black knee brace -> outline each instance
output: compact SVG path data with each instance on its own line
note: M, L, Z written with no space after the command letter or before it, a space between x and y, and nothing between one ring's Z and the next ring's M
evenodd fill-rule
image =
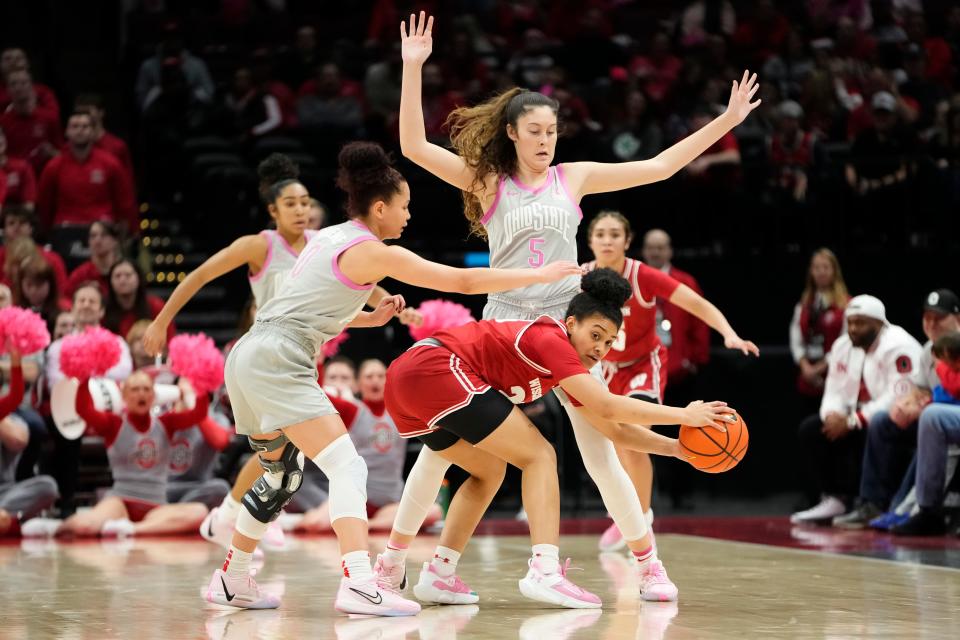
M243 500L248 510L254 518L263 523L269 523L275 520L281 511L290 501L302 483L303 466L300 460L300 451L284 437L269 441L274 445L278 440L287 445L278 460L265 460L260 456L260 462L266 473L255 481L252 487L244 496ZM267 481L266 474L280 477L281 485L276 489ZM263 442L250 443L258 451L276 450L280 445L276 445L269 449L259 447Z

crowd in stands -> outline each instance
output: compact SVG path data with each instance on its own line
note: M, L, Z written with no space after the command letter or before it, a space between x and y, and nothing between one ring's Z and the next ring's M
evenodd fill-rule
M703 201L729 207L748 200L768 239L809 249L825 243L907 243L949 227L960 197L960 5L916 0L809 0L798 2L698 0L681 5L609 0L423 3L447 26L423 72L424 117L429 138L446 140L445 119L452 109L518 84L558 99L563 133L557 160L625 161L651 157L720 113L730 82L745 66L760 73L762 106L745 123L688 166L666 189L685 243L701 244L742 234L739 226L693 214ZM397 26L413 2L377 0L353 17L316 15L303 3L130 3L128 51L141 54L125 93L131 135L112 134L103 96L88 91L71 95L40 82L24 49L10 45L0 53L0 211L3 221L0 273L0 305L30 308L44 317L54 341L45 353L16 365L5 355L0 374L15 399L15 375L22 375L22 396L0 420L0 533L52 506L65 518L75 512L83 440L66 440L52 422L49 397L60 378L59 347L64 335L101 325L118 335L124 358L106 377L128 385L133 372L154 365L140 345L144 324L157 315L163 301L150 294L134 241L141 232L140 203L213 198L194 187L235 173L247 178L242 165L283 144L308 175L327 177L341 142L364 137L396 149L401 69ZM793 519L922 534L944 532L960 433L960 301L938 281L922 303L922 325L900 328L888 323L883 303L873 296L849 296L836 255L825 249L813 253L806 288L793 314L788 342L798 368L797 395L807 417L799 427L799 462L810 475L804 487L813 506ZM659 318L674 383L709 365L708 328L666 303ZM642 259L698 290L695 278L673 267L670 235L659 230L644 237ZM212 452L196 478L209 481L225 443L197 425L194 442L206 441ZM847 210L841 236L823 237L823 211ZM229 400L217 394L209 414L229 425ZM233 225L209 225L215 234L218 247L240 233ZM196 149L225 153L199 168ZM331 217L318 201L316 228ZM910 336L922 327L926 345ZM182 429L167 433L173 443Z

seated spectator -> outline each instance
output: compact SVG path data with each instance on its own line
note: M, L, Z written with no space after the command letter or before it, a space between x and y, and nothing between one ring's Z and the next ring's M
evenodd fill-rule
M138 320L153 320L164 306L163 300L147 293L145 280L138 266L131 260L126 258L114 263L108 274L109 286L103 322L104 327L124 337ZM167 333L168 342L176 333L175 324L171 323Z
M14 302L17 306L35 311L47 322L49 332L53 330L57 315L62 311L69 310L70 306L70 300L61 296L55 273L48 262L39 256L29 259L20 267L14 289Z
M275 77L271 53L268 49L258 49L251 54L251 72L253 84L266 94L276 100L281 115L283 128L292 129L298 126L296 114L296 96L289 86ZM300 86L298 81L294 86Z
M943 534L946 529L943 508L944 489L947 482L948 447L960 445L960 332L953 331L942 335L933 345L932 354L938 361L936 367L937 375L942 384L934 390L935 402L923 409L919 419L917 439L916 494L919 511L905 522L891 528L891 532L897 535L920 536Z
M810 54L807 41L799 29L794 28L788 33L784 51L776 54L767 59L763 66L760 76L764 79L764 84L771 83L778 85L780 94L791 99L799 98L807 77L814 71L814 62Z
M110 290L108 274L111 267L122 258L122 238L119 226L113 223L105 221L95 221L90 226L88 236L88 246L90 254L90 259L76 267L70 274L66 284L65 295L71 298L78 287L87 282L97 282L105 298Z
M836 255L829 249L823 248L816 251L811 258L805 287L799 303L795 307L789 330L791 354L799 369L796 388L804 400L804 414L818 411L821 402L828 366L826 355L844 330L844 310L850 297Z
M38 248L32 239L24 237L14 239L3 246L4 251L3 256L4 260L2 264L3 273L2 276L2 283L13 289L14 285L18 278L20 267L27 261L40 255Z
M65 440L57 430L53 430L54 452L51 462L51 473L56 478L60 494L59 506L61 514L65 516L72 514L76 507L74 500L78 475L81 440ZM77 289L73 297L72 312L74 319L74 332L80 332L89 327L99 327L104 314L104 301L98 285L94 283L87 283ZM44 376L47 386L46 392L48 397L53 388L65 377L60 367L61 338L55 341L48 347L44 369ZM103 376L119 383L126 379L132 371L132 363L129 349L123 337L116 336L121 350L120 361Z
M102 98L99 94L86 93L78 95L74 102L74 111L87 113L91 116L93 144L94 148L107 152L115 158L127 172L130 177L130 183L135 185L135 173L128 146L124 140L106 130L104 125L106 113Z
M906 77L898 86L898 92L904 98L909 98L917 105L917 118L914 124L922 139L926 139L928 135L928 130L933 126L940 103L946 99L949 95L944 86L930 78L926 72L926 54L918 44L909 44L905 50L903 56L903 67Z
M297 29L293 48L289 49L280 56L278 67L280 71L282 80L292 87L298 87L308 80L321 62L321 54L317 44L317 36L315 27L304 25Z
M362 125L364 110L362 91L358 83L341 78L339 67L333 63L327 63L318 67L315 78L306 81L299 89L297 102L298 118L301 126L317 128L330 127L347 130L356 130Z
M863 458L858 505L854 510L833 520L834 526L845 528L862 528L893 506L891 502L913 457L917 441L917 422L924 407L931 403L933 390L943 385L936 372L936 363L932 352L933 346L940 337L950 332L960 331L960 299L950 290L942 289L930 293L925 300L922 319L923 331L928 340L924 345L919 364L911 376L911 388L899 395L889 411L879 411L870 420Z
M846 165L846 179L851 189L857 194L862 196L873 193L883 192L906 181L909 175L909 163L915 148L915 141L912 132L901 123L897 111L897 99L887 91L881 91L874 94L871 99L873 126L868 127L856 136L851 151L851 162Z
M956 50L957 41L955 39L952 46L942 35L929 35L925 16L922 10L909 12L903 21L906 33L912 43L917 44L924 55L924 75L941 86L950 87L954 85L955 79L954 75L956 71L955 67L956 61L952 60Z
M72 311L61 311L56 318L53 331L51 333L51 340L56 341L74 332L75 328L75 318Z
M374 62L368 66L364 78L363 87L367 105L371 113L378 115L384 122L392 125L395 120L400 100L402 69L402 62L400 52L400 43L396 42L389 50L385 59Z
M764 61L783 49L790 33L790 23L786 16L779 11L772 0L757 0L754 5L752 14L746 19L739 23L732 37L733 44L748 58Z
M644 94L656 106L667 104L672 97L680 77L683 66L683 61L671 52L670 39L669 35L663 32L657 32L651 39L649 52L645 55L636 56L630 63L630 70L637 79Z
M7 89L7 80L12 73L16 71L30 72L29 60L24 50L14 47L3 50L0 54L0 112L4 111L11 103L12 99ZM37 107L50 113L55 120L59 121L60 115L60 108L55 94L51 88L41 83L36 83L31 81L31 85L37 101Z
M81 381L76 398L76 409L90 432L103 438L114 482L107 495L90 510L75 514L64 521L35 521L35 527L24 527L24 536L62 535L95 536L165 535L194 532L208 512L204 505L197 503L167 504L166 494L172 441L176 433L194 427L206 414L209 404L205 395L200 395L193 410L182 412L166 412L154 418L151 413L155 399L154 382L147 373L136 371L126 379L122 388L124 409L121 415L96 409L86 380Z
M614 161L646 160L655 156L664 149L663 131L648 107L647 98L642 91L634 89L627 92L622 111L622 116L611 122L608 135L610 155Z
M140 109L145 112L164 91L164 66L172 64L180 72L185 88L196 101L203 103L212 103L215 87L205 62L192 54L185 48L181 33L176 24L165 25L163 41L159 44L155 55L143 61L138 72L135 91Z
M19 353L11 353L11 381L9 393L0 400L0 536L17 533L20 523L32 518L53 505L57 498L57 487L52 477L38 476L17 482L14 475L21 452L27 447L30 436L27 425L12 412L19 406L24 396L24 383Z
M525 31L520 47L513 55L507 63L506 69L517 86L532 88L538 87L545 84L545 73L557 63L550 52L549 40L543 32L535 28L530 28Z
M920 363L922 348L913 337L900 327L887 323L884 304L874 296L862 295L851 299L846 309L847 333L836 341L827 357L829 365L819 414L810 416L802 421L799 428L802 464L809 479L808 491L821 495L820 503L810 509L792 514L790 522L799 523L828 522L847 511L859 488L866 427L878 412L889 410L899 396L907 390L912 373Z
M352 440L368 469L367 486L367 509L370 530L388 530L392 527L403 489L403 471L406 458L406 443L399 435L391 417L384 408L383 392L386 379L386 367L380 360L367 360L360 365L359 381L351 380L346 384L359 386L360 399L356 400L346 394L344 398L331 394L331 400L343 419ZM313 532L328 532L332 530L326 491L327 480L319 470L314 467L305 471L304 484L315 484L314 490L303 491L303 499L299 499L300 491L294 497L294 505L305 513L297 528ZM428 526L442 517L439 505L433 504L424 524ZM329 388L330 379L325 375L325 387Z
M278 100L253 82L251 71L246 66L234 70L233 81L223 100L223 104L227 121L223 123L229 134L239 136L244 141L274 132L283 125L283 118Z
M428 62L422 67L422 106L426 135L431 141L438 142L446 140L448 133L445 129L446 118L458 105L461 99L458 93L446 89L441 67L437 64Z
M3 212L4 245L0 247L0 264L5 264L7 246L22 238L33 240L35 229L35 216L32 211L19 206L9 206ZM58 291L64 291L67 283L66 268L60 255L48 247L37 246L36 250L49 265L53 271L56 281ZM14 283L11 278L8 283Z
M6 134L8 152L11 157L27 161L38 176L50 159L57 155L63 143L59 118L56 114L39 106L37 96L29 75L26 71L14 71L9 74L6 80L6 85L11 101L10 105L0 113L0 126Z
M29 211L33 211L36 199L36 180L32 166L25 160L11 157L7 152L8 148L7 139L4 131L0 127L0 180L2 192L0 196L0 211L9 206L18 205Z
M68 143L63 153L49 163L40 176L38 210L42 228L49 229L67 225L85 225L97 220L106 220L125 225L132 236L138 233L139 216L130 176L113 156L93 146L92 118L89 114L76 112L69 118L66 133Z
M681 43L684 47L693 48L703 45L709 35L719 35L732 36L736 28L736 14L732 3L728 0L713 2L706 0L693 0L683 11L679 26L679 35Z
M709 183L713 185L728 185L732 182L739 182L741 157L737 140L732 132L728 132L702 154L684 167L687 174L700 182ZM702 105L694 109L691 117L689 131L694 132L702 128L716 117L716 113L708 106Z
M817 137L811 132L802 130L803 110L799 104L791 100L780 103L778 110L779 117L777 131L768 139L768 158L770 165L770 187L775 195L775 203L794 202L800 203L806 201L809 182L809 175L814 162L814 149Z

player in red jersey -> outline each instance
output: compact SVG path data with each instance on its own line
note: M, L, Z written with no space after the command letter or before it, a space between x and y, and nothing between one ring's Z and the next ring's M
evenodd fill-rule
M603 362L605 375L611 393L662 403L667 381L667 351L657 334L657 298L667 300L698 318L722 335L727 348L740 350L745 354L760 355L757 346L740 338L720 311L711 303L690 288L662 271L625 256L633 237L630 224L626 217L615 211L601 211L591 222L588 228L589 246L596 259L584 265L585 269L609 268L619 273L629 282L632 292L622 311L624 320L616 340ZM649 453L617 447L618 456L636 488L641 504L647 507L645 515L649 524L653 519L651 504L653 479L653 468ZM602 551L612 551L622 548L626 544L616 524L612 524L601 537L599 546Z
M724 403L694 403L680 410L612 394L587 372L603 358L616 340L622 321L621 307L632 293L628 283L610 269L597 269L582 279L583 291L571 300L564 324L546 315L532 321L482 321L439 332L418 343L392 363L387 374L385 405L403 437L419 437L428 448L472 474L453 499L434 562L426 564L414 591L420 600L459 605L479 599L454 573L457 561L500 483L475 483L473 476L501 476L506 462L522 470L522 497L529 520L533 548L527 575L520 582L521 592L528 598L571 608L599 608L600 598L573 585L565 576L565 567L559 564L559 490L554 449L515 405L534 401L558 385L592 416L591 423L621 447L683 458L676 441L632 424L686 424L716 427L730 410ZM662 570L646 571L647 567L660 564L650 543L638 554L644 599L675 600L677 590ZM388 558L378 558L377 569L386 579L403 584L403 575L387 575L390 567L402 567Z

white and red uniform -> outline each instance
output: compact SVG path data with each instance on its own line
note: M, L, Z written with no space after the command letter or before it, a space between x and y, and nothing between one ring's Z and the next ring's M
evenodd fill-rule
M630 282L633 294L622 309L623 324L617 338L604 360L604 373L611 393L626 396L640 396L662 402L667 380L667 352L656 332L657 314L657 299L668 300L681 283L672 277L637 260L627 258L621 275ZM588 272L597 268L596 261L582 265Z
M431 339L417 344L393 362L388 369L385 396L386 406L402 437L414 437L435 431L439 420L467 406L475 395L484 393L491 388L498 390L516 404L532 402L554 388L560 380L575 375L588 373L569 341L564 325L547 315L534 320L504 321L485 320L438 332Z

